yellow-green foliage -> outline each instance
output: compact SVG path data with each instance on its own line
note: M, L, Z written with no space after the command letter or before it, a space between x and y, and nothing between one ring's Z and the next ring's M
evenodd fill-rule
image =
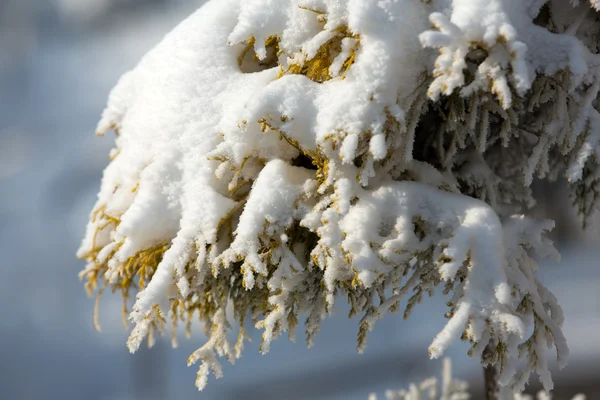
M355 47L351 50L350 54L344 62L339 73L344 80L346 74L355 61L356 53L359 43L359 37L351 32L346 26L335 28L335 36L320 46L314 57L307 59L299 63L291 63L286 70L281 69L280 77L289 74L298 74L306 76L313 81L321 83L332 79L330 68L336 58L340 53L342 49L341 43L344 38L352 38L357 40Z

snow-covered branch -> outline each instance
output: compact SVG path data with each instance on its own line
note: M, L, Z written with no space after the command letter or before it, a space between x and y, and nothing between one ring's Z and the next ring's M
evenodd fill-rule
M118 136L79 255L89 261L82 275L90 292L108 287L136 300L128 319L135 324L128 345L135 352L145 337L172 324L200 319L210 340L189 358L190 363L201 361L197 386L204 388L210 371L220 377L219 355L234 361L241 353L245 337L244 322L248 315L263 332L262 352L268 352L271 341L286 331L293 340L298 320L304 316L309 346L340 294L347 297L354 315L361 314L358 349L364 351L367 335L379 318L403 305L406 319L425 295L448 294L447 324L428 348L431 357L439 357L456 338L472 342L469 354L499 368L501 385L519 393L535 371L548 391L552 386L545 348L555 347L559 366L564 367L569 352L562 332L563 314L554 296L536 279L533 252L542 257L558 258L558 254L544 234L554 226L550 221L535 221L525 216L535 201L529 188L534 177L555 179L561 173L569 179L581 214L588 218L596 209L600 138L597 105L600 69L597 3L530 0L444 0L391 2L316 0L281 0L276 7L264 0L212 0L181 24L116 85L98 127L99 135L113 129ZM236 344L229 343L227 331L241 326Z

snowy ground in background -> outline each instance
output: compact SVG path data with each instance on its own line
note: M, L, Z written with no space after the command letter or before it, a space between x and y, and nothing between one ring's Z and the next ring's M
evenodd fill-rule
M94 200L113 137L95 138L93 131L109 90L121 74L130 67L165 33L187 14L192 7L178 2L176 7L156 13L142 12L114 22L99 35L90 34L63 38L43 38L31 60L30 74L21 89L0 94L0 223L0 352L0 399L127 399L135 378L135 359L151 363L155 356L168 361L168 399L365 399L369 392L402 387L410 380L418 380L439 370L440 362L427 360L427 345L444 323L440 309L443 298L430 299L418 309L410 322L404 324L400 314L383 319L371 334L366 354L359 356L354 349L358 319L347 320L345 307L338 307L335 317L326 321L314 347L307 351L300 334L296 345L283 338L274 343L270 355L263 357L258 352L259 332L235 367L225 365L225 380L212 380L203 395L194 395L195 367L187 368L185 362L190 352L203 343L201 336L181 341L179 350L168 350L162 344L150 354L129 355L125 347L126 334L120 325L120 300L106 297L102 304L103 334L95 333L91 323L93 301L87 298L76 275L84 264L73 258ZM600 269L597 264L600 252L596 242L564 252L562 264L545 266L540 275L559 298L567 316L566 333L572 353L571 366L558 377L600 376L600 340L589 332L600 332ZM451 349L457 377L478 379L480 371L475 361L467 358L465 345L457 344Z

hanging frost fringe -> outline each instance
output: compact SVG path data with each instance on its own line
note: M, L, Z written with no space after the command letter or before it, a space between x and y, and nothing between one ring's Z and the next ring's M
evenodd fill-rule
M348 297L352 315L361 314L357 348L365 350L367 335L378 319L403 307L406 319L423 297L438 290L448 297L447 323L428 348L431 357L438 357L458 338L471 342L470 354L485 364L501 367L500 382L508 390L520 392L534 371L548 390L552 387L545 349L555 347L560 368L566 364L568 350L561 330L563 316L555 298L534 276L538 267L530 252L556 259L559 255L544 235L554 224L534 221L523 215L534 202L529 186L534 176L551 177L564 172L573 184L575 199L583 216L592 215L596 206L600 139L597 105L600 59L597 54L598 15L587 3L508 0L401 1L393 2L314 0L281 0L275 7L263 0L212 0L187 19L117 83L97 129L100 135L111 129L118 135L79 254L89 262L81 276L89 292L120 291L128 314L128 299L136 297L128 320L135 324L127 345L133 353L145 339L171 325L175 345L178 323L184 323L189 336L193 320L200 320L209 340L189 357L189 363L201 362L196 385L202 390L211 371L221 377L220 356L232 362L242 353L247 317L263 332L262 352L268 352L271 341L286 331L293 341L299 318L305 316L307 344L312 344L322 322L342 294ZM230 343L227 333L238 328L237 342Z

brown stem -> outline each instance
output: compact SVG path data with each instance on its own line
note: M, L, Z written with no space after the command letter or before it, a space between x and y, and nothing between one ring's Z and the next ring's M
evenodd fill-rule
M499 390L498 383L498 375L496 367L493 365L489 365L484 368L484 380L485 400L498 400L498 394Z
M498 371L495 365L491 364L491 351L490 346L486 346L483 352L482 356L482 360L487 360L487 364L484 368L484 391L486 400L498 400L499 396Z

